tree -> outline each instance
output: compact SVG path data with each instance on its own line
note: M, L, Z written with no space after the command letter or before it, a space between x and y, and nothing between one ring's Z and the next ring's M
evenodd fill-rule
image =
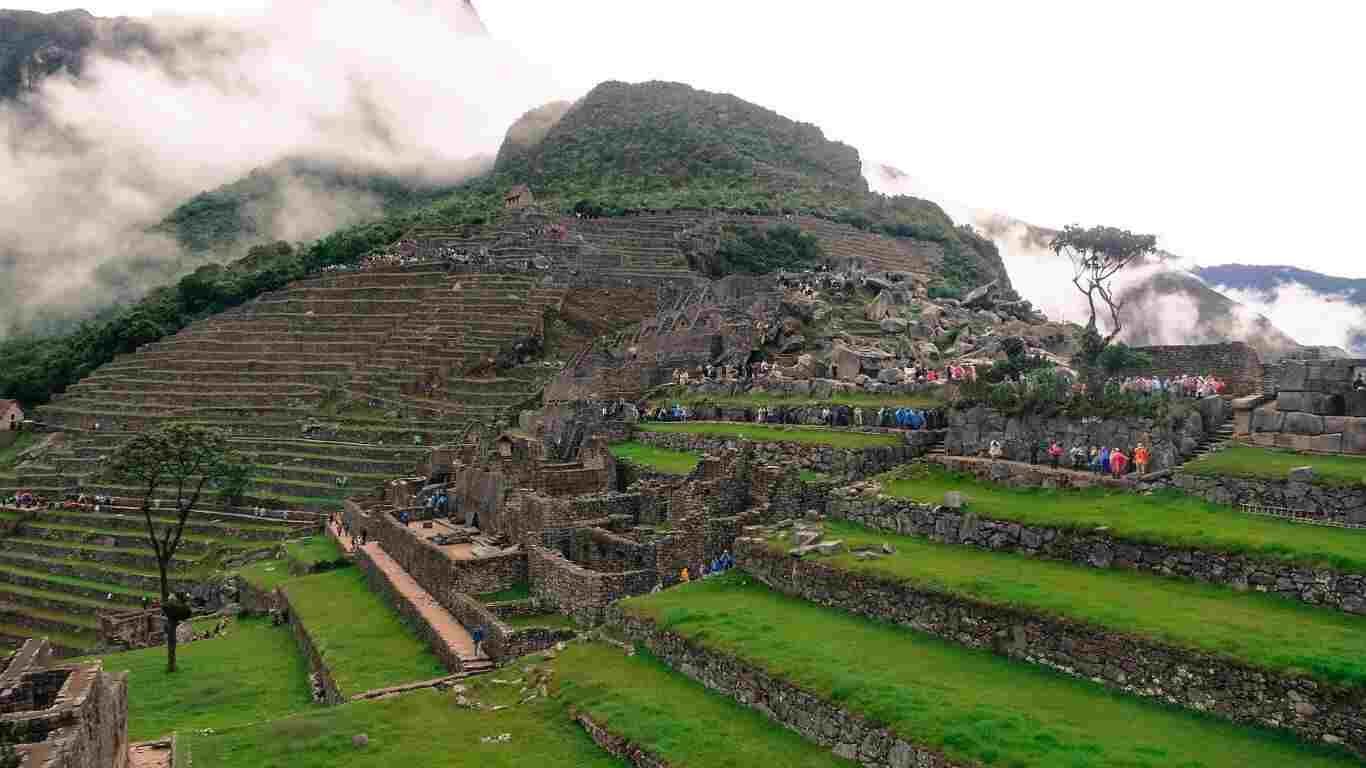
M1082 345L1081 362L1089 368L1093 368L1104 351L1122 330L1120 314L1124 302L1115 293L1113 279L1119 272L1137 260L1156 253L1156 236L1142 235L1112 227L1098 226L1087 229L1071 224L1053 238L1050 247L1056 254L1068 256L1074 268L1073 284L1087 297L1090 314ZM1098 297L1110 314L1110 333L1102 338L1097 326L1098 311L1097 302Z
M217 487L229 493L239 491L250 469L245 457L230 447L227 435L221 431L188 425L172 424L138 435L116 452L111 463L111 474L115 479L137 485L142 493L141 507L146 523L148 536L158 563L162 611L166 620L168 673L176 672L176 633L178 625L190 617L190 608L184 601L172 595L169 583L169 571L181 542L185 526L206 488ZM159 526L152 513L159 508L162 491L174 494L174 516L172 521Z

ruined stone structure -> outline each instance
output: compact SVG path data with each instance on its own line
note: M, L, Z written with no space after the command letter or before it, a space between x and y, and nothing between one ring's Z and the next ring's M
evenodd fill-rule
M1332 360L1285 360L1278 366L1278 385L1274 402L1249 404L1254 408L1240 430L1248 441L1258 445L1319 452L1366 454L1366 389L1355 389L1355 383L1366 370L1366 359L1336 359Z
M1242 396L1263 392L1264 386L1264 366L1256 350L1242 341L1221 344L1154 346L1136 348L1151 357L1152 365L1139 371L1126 372L1132 375L1158 376L1166 378L1187 375L1213 376L1229 384L1229 395Z
M0 729L20 737L18 752L26 768L125 768L128 764L126 675L105 672L99 662L65 665L53 662L49 644L44 640L31 640L7 659L0 656Z

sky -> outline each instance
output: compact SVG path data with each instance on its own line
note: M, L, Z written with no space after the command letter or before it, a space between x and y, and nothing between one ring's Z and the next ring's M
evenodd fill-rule
M578 97L602 80L666 79L733 94L821 127L828 137L852 144L869 160L897 166L945 207L998 210L1042 226L1107 224L1159 235L1161 246L1198 263L1290 264L1332 274L1366 278L1366 248L1354 234L1366 157L1366 100L1359 97L1366 54L1358 33L1366 27L1366 2L1309 0L1297 3L1149 0L1145 2L848 0L833 4L787 0L696 0L669 4L636 0L475 0L490 35L540 73L527 97L536 102ZM268 0L90 0L83 7L100 16L174 13L220 15L273 13ZM67 2L10 0L33 10L62 10ZM438 0L404 0L417 8Z

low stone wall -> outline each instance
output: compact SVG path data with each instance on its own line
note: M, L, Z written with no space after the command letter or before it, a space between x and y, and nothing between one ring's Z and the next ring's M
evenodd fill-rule
M371 590L385 599L399 614L407 625L425 642L447 671L456 674L463 672L463 661L443 639L440 632L425 619L419 606L396 589L386 575L375 563L365 548L357 548L355 552L356 564L365 575Z
M1107 532L1020 523L980 517L976 513L902 499L870 498L852 492L831 494L826 510L827 515L879 530L926 538L938 542L1054 559L1088 567L1144 571L1163 576L1178 576L1245 590L1271 592L1310 604L1329 606L1349 613L1366 614L1366 575L1294 566L1274 559L1232 553L1185 548L1121 538Z
M569 561L557 552L540 546L528 546L527 558L532 594L538 601L572 617L579 624L592 625L600 623L608 605L622 598L647 593L659 582L655 569L606 573L590 570Z
M1266 479L1225 476L1208 476L1177 473L1169 477L1158 479L1147 487L1173 487L1216 504L1262 508L1280 508L1304 514L1311 519L1346 525L1366 525L1366 486L1340 487L1282 479Z
M340 690L324 661L316 644L290 603L284 590L277 590L278 598L288 614L291 627L298 646L308 661L312 674L316 676L323 692L323 703L330 705L339 705L347 700Z
M1366 688L1346 688L1226 659L1208 653L1131 636L1085 623L988 604L869 574L859 574L814 561L792 558L753 538L736 542L739 567L778 591L827 607L905 626L957 643L1043 666L1133 695L1153 698L1241 723L1288 730L1309 741L1342 744L1366 756Z
M1045 418L1037 415L1011 416L983 407L950 411L948 432L945 438L946 452L951 455L984 456L993 441L1000 441L1005 459L1028 462L1033 458L1046 459L1046 444L1057 439L1066 452L1075 446L1120 447L1129 450L1141 441L1149 448L1151 457L1149 469L1154 472L1173 468L1194 454L1203 438L1216 430L1231 414L1231 406L1222 397L1210 397L1199 400L1179 401L1185 407L1170 419L1131 418L1095 420L1074 420L1061 417Z
M752 442L717 436L637 430L634 438L643 443L672 450L709 453L738 449L741 444L752 445L754 450L753 462L757 465L771 464L789 466L844 478L861 478L881 473L924 455L942 438L942 433L927 430L899 433L906 441L903 445L874 447L861 449L844 449L790 442Z
M627 762L636 768L670 768L670 764L635 744L625 737L619 736L584 712L576 711L571 714L594 742L607 753Z
M644 619L626 614L616 606L607 613L606 622L622 633L628 641L642 645L673 670L760 713L812 742L832 749L835 754L870 768L976 768L969 763L951 761L940 752L908 741L888 729L743 661L699 646Z
M1127 371L1127 375L1157 376L1166 378L1188 375L1211 375L1229 384L1230 394L1241 396L1261 391L1263 387L1263 364L1256 350L1244 342L1232 342L1223 344L1152 346L1137 348L1151 357L1151 364L1141 370Z

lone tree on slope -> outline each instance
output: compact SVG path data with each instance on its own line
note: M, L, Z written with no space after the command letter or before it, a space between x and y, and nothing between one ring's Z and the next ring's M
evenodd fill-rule
M166 620L168 674L176 671L176 630L190 615L190 606L171 595L168 573L181 542L185 526L203 491L210 486L218 487L227 496L239 495L247 480L250 466L242 455L229 447L227 435L220 431L186 425L168 425L156 430L140 434L117 451L112 461L111 474L118 480L137 485L142 493L141 507L147 526L147 533L158 563L162 610ZM168 494L174 493L174 519L159 525L153 516L154 507L158 507L163 489Z
M1049 246L1056 254L1068 256L1074 268L1073 284L1087 299L1090 313L1079 358L1086 367L1094 370L1106 349L1122 330L1120 315L1124 300L1116 296L1112 279L1133 262L1156 253L1156 236L1138 234L1112 227L1097 226L1086 229L1071 224L1053 238ZM1110 315L1110 329L1108 335L1102 337L1098 329L1098 298Z

